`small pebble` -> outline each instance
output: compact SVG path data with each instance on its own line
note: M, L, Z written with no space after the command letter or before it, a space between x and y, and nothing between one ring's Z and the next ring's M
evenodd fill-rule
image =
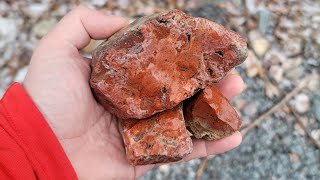
M320 121L320 97L317 97L313 99L312 109L313 113L314 114L316 119L319 121Z
M51 28L52 28L56 25L57 21L58 20L52 19L48 20L43 20L33 26L32 32L38 37L40 38L47 34Z
M159 166L159 171L163 173L165 173L169 172L170 168L170 165L163 165Z
M39 3L33 3L28 5L26 9L28 15L32 17L33 18L37 18L43 14L43 13L49 9L49 2L43 2Z
M290 102L291 106L293 106L296 111L301 114L306 113L310 108L310 102L309 97L305 94L299 94L291 101Z
M21 82L19 83L23 82L24 79L26 75L28 70L28 66L26 66L22 68L16 73L14 80L16 82Z
M283 68L277 65L274 65L270 67L269 72L269 76L273 79L278 83L280 83L283 79Z
M257 113L257 109L256 104L252 103L248 104L248 105L244 107L243 112L245 115L252 117Z

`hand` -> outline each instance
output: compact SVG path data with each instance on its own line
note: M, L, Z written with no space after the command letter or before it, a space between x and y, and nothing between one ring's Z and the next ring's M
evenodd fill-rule
M97 103L92 94L89 84L90 72L91 74L90 63L91 60L80 55L79 50L83 48L89 43L90 39L105 39L123 27L127 25L127 21L121 17L111 16L106 16L99 12L82 7L78 7L63 18L52 31L47 34L40 42L32 57L28 72L23 85L47 120L56 135L80 179L124 179L135 178L142 175L157 165L135 166L130 165L127 160L121 136L117 128L117 123L115 118L101 106ZM182 161L187 161L192 159L225 152L239 145L241 141L241 134L238 131L231 136L218 141L193 140L194 146L193 152ZM222 92L226 97L230 98L240 93L243 88L243 81L238 75L230 75L217 85Z

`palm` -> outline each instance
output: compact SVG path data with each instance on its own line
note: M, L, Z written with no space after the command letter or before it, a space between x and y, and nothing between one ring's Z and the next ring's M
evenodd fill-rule
M90 72L90 59L85 58L80 55L78 50L87 45L91 37L97 39L102 39L109 36L126 24L120 17L107 17L95 11L80 7L67 15L41 42L33 55L28 73L24 82L24 86L40 110L43 114L59 140L80 179L109 179L111 178L122 179L134 178L141 175L154 166L153 165L143 166L131 166L126 159L126 157L121 136L118 130L118 122L110 113L106 111L97 103L92 94L89 84ZM193 140L194 150L185 160L221 153L237 146L241 140L241 135L238 133L219 141L211 142L201 140ZM240 78L236 76L231 76L223 81L218 86L227 97L231 97L241 92L242 82Z
M33 99L40 108L57 136L68 156L72 162L75 169L81 169L81 174L78 173L80 179L82 173L85 174L91 173L96 175L99 180L107 172L118 172L116 171L127 172L120 174L126 177L134 177L134 168L127 163L121 137L117 127L117 120L100 106L93 97L88 83L90 74L89 60L81 57L77 51L67 56L65 54L52 57L46 57L49 59L38 59L36 52L31 64L31 69L36 61L42 61L53 62L49 64L39 63L36 72L30 71L24 83L26 88L31 95L38 94ZM114 173L112 177L119 177L119 173ZM81 157L81 162L77 160Z

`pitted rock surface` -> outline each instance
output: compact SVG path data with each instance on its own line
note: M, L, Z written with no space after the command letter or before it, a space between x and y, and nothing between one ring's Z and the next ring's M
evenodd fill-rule
M96 97L105 109L117 116L121 120L122 134L128 160L134 165L161 163L180 160L192 151L192 142L185 125L190 129L195 137L216 140L231 135L234 131L238 130L241 123L236 113L228 101L212 84L220 80L234 67L244 61L247 56L247 46L245 40L234 32L226 29L220 25L205 19L191 17L178 10L173 10L141 18L112 36L98 47L93 54L92 67L92 73L90 83ZM186 105L183 113L182 104L186 99Z
M231 135L240 128L241 122L237 113L232 106L227 98L223 96L217 88L213 85L209 85L201 92L189 100L185 102L184 113L187 127L196 138L203 138L209 140L217 140Z
M149 117L154 114L174 107L184 100L190 97L200 90L205 88L208 83L217 82L231 69L244 61L247 55L247 46L245 40L233 31L225 29L223 26L202 18L196 18L189 16L178 10L174 10L142 18L133 23L128 27L115 34L97 48L93 56L92 67L92 74L90 83L97 98L102 105L109 111L122 119L128 119L130 118L141 119Z
M174 108L154 115L148 118L140 120L126 119L128 120L122 120L123 137L127 156L128 160L133 164L137 165L144 164L162 163L176 161L180 160L192 151L192 141L188 133L186 128L182 110L182 105L178 105L178 106Z

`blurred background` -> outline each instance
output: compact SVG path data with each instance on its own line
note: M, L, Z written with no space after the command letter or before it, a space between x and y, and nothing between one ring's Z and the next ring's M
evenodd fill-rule
M246 84L246 90L232 101L243 121L242 131L243 137L243 143L237 148L224 154L173 165L164 165L151 171L140 179L252 179L320 179L320 46L320 0L286 0L281 1L275 0L164 0L67 0L0 0L0 97L13 81L22 82L26 74L32 53L40 38L44 36L68 11L80 4L101 10L108 14L113 14L125 17L131 21L139 17L157 12L176 8L184 11L194 16L204 17L217 22L241 34L247 40L249 47L249 55L246 61L236 71L243 77ZM89 55L100 41L92 41L82 52Z

